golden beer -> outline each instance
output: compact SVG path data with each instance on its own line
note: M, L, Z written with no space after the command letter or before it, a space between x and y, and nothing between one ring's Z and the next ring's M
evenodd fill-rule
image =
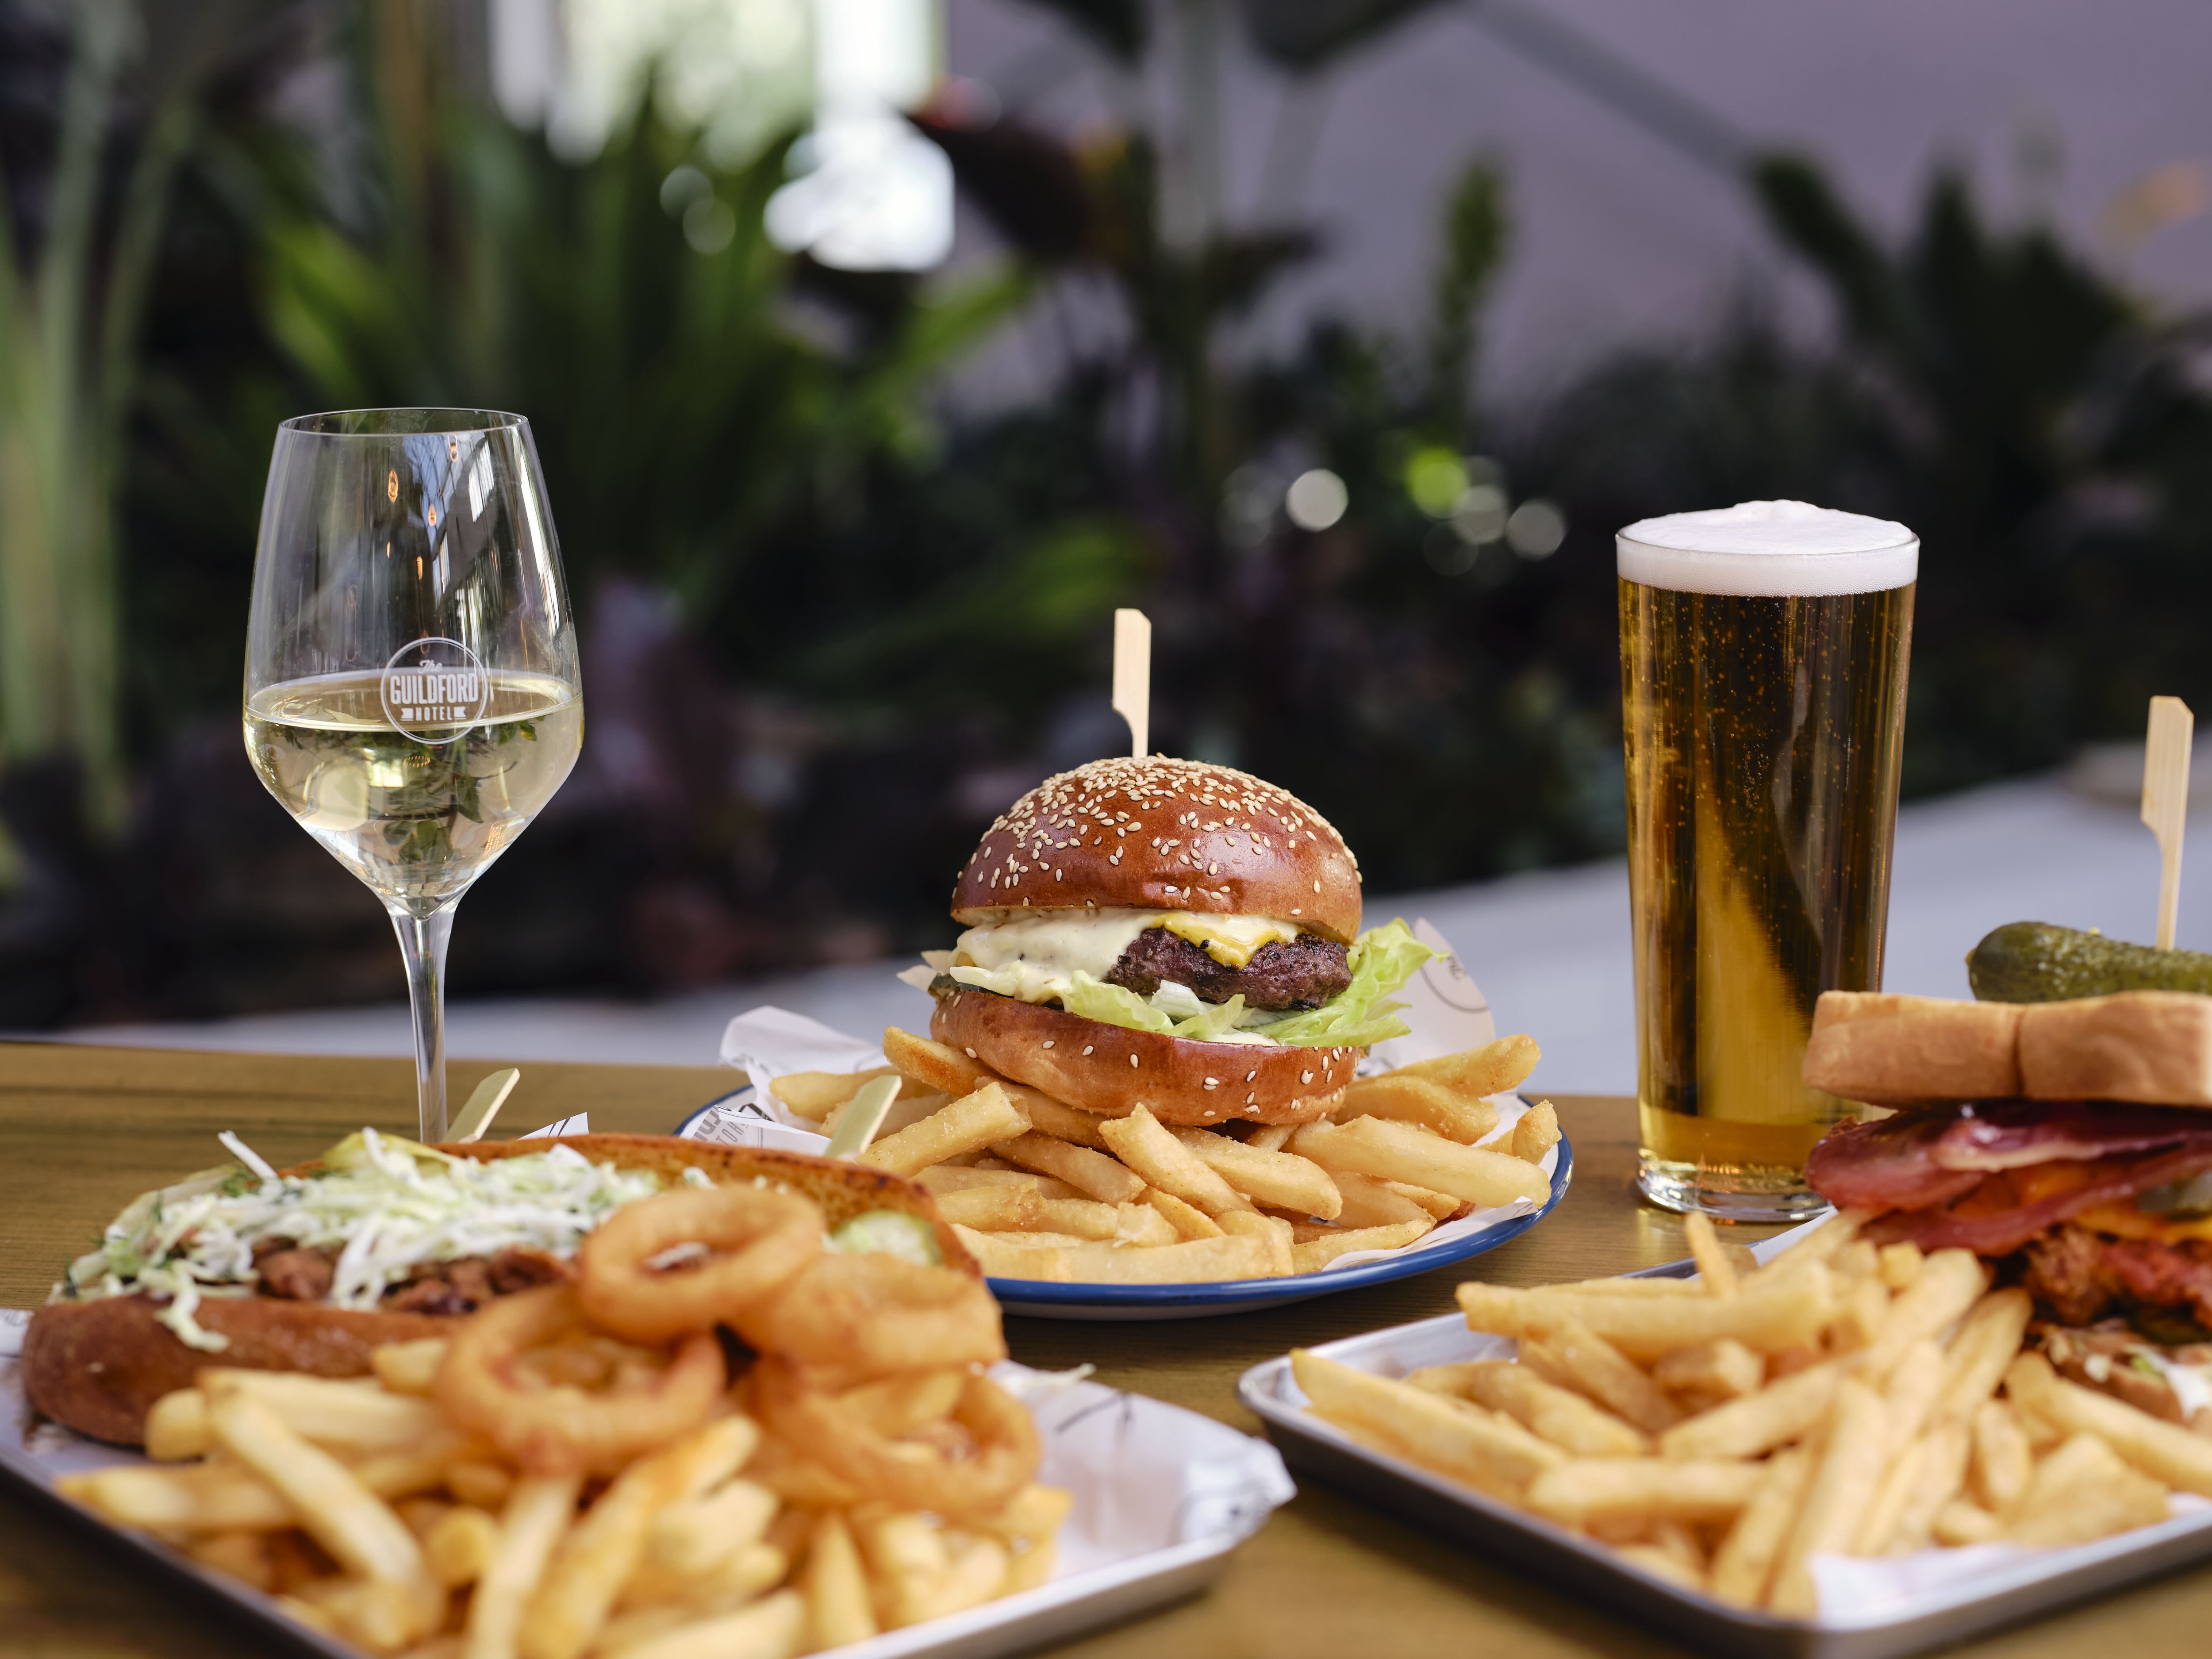
M1806 1153L1848 1109L1800 1080L1814 1000L1826 989L1880 989L1918 544L1902 526L1780 501L1646 521L1620 533L1619 585L1643 1191L1661 1205L1747 1220L1783 1218L1822 1207L1801 1179Z

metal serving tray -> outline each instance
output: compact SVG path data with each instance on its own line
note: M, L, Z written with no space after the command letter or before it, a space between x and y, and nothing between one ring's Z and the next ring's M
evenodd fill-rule
M1240 1378L1239 1397L1259 1417L1294 1473L1329 1484L1573 1592L1613 1604L1621 1613L1711 1652L1760 1659L1891 1659L1981 1634L2212 1558L2212 1509L2197 1509L2158 1524L2083 1546L2045 1551L2004 1551L2005 1560L1968 1580L1887 1598L1880 1607L1823 1613L1816 1620L1801 1621L1740 1609L1643 1571L1606 1548L1418 1466L1363 1447L1308 1412L1285 1355L1253 1367ZM1348 1365L1395 1377L1423 1365L1512 1356L1511 1340L1470 1332L1459 1315L1449 1315L1316 1346L1312 1352ZM1686 1262L1654 1273L1686 1277Z
M1061 1534L1062 1571L1047 1585L835 1650L842 1659L998 1659L1130 1618L1204 1590L1220 1574L1231 1553L1294 1492L1278 1455L1266 1444L1191 1412L1091 1383L1006 1366L994 1374L1029 1398L1046 1451L1039 1478L1074 1490L1076 1506ZM15 1351L24 1315L0 1309L0 1482L20 1490L204 1598L221 1602L298 1651L327 1659L362 1659L362 1650L295 1622L271 1597L204 1566L147 1534L113 1526L55 1491L57 1474L144 1460L139 1454L84 1440L50 1425L33 1425L23 1401Z

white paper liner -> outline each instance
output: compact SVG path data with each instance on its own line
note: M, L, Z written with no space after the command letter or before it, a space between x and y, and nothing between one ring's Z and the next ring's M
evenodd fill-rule
M763 1006L733 1018L725 1031L720 1053L724 1061L745 1072L755 1085L750 1100L714 1106L680 1131L686 1138L817 1153L829 1144L826 1138L773 1096L769 1085L775 1077L802 1071L852 1073L886 1065L882 1048L790 1011ZM1480 1046L1495 1039L1495 1025L1486 1000L1442 934L1424 916L1413 923L1414 936L1437 953L1397 994L1408 1035L1377 1045L1358 1068L1364 1076ZM1479 1210L1437 1227L1409 1248L1351 1252L1332 1261L1322 1272L1336 1272L1382 1260L1417 1259L1424 1251L1440 1250L1529 1213L1540 1206L1521 1199L1508 1206ZM1516 1094L1493 1097L1499 1123L1480 1144L1489 1146L1508 1137L1529 1103ZM1547 1177L1557 1171L1556 1146L1538 1166Z
M1145 1556L1198 1542L1234 1543L1249 1536L1296 1491L1274 1447L1194 1412L1080 1379L1079 1374L1043 1372L1008 1362L994 1367L992 1376L1029 1406L1038 1425L1043 1452L1037 1480L1070 1490L1075 1501L1060 1534L1054 1578L1038 1595L1073 1600L1085 1574L1138 1563ZM92 1442L48 1423L30 1431L11 1334L18 1340L28 1314L0 1309L0 1446L23 1454L45 1478L116 1465L149 1462L140 1453ZM1000 1603L988 1604L963 1620L987 1619ZM854 1659L864 1659L872 1644L850 1649Z

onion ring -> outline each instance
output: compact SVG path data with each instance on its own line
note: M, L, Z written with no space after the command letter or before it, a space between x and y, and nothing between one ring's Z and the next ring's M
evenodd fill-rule
M802 1455L896 1507L955 1517L994 1513L1033 1478L1041 1460L1041 1442L1028 1408L980 1373L969 1377L949 1419L974 1439L972 1455L951 1455L931 1438L889 1438L836 1395L810 1389L789 1363L775 1358L762 1362L757 1397L771 1428Z
M720 1344L710 1330L685 1340L655 1380L646 1387L590 1392L569 1383L532 1388L518 1376L518 1363L526 1350L566 1331L587 1330L574 1289L564 1284L505 1295L460 1323L447 1346L434 1385L438 1401L455 1424L483 1435L529 1474L612 1474L635 1456L665 1444L706 1422L723 1404L726 1370Z
M775 1293L744 1310L732 1323L753 1348L856 1383L900 1372L988 1364L1007 1357L999 1306L982 1281L957 1268L921 1264L879 1253L848 1254L825 1251Z
M787 1280L819 1252L825 1224L819 1207L804 1197L760 1187L731 1185L706 1188L678 1188L621 1207L584 1238L580 1254L581 1306L597 1325L631 1340L658 1344L724 1323ZM678 1245L696 1243L717 1251L699 1265L656 1272L645 1264Z

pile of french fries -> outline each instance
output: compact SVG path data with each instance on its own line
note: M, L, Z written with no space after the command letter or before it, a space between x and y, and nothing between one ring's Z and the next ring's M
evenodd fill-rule
M2212 1496L2212 1440L2058 1376L2041 1352L2023 1350L2032 1302L2020 1288L1990 1290L1987 1268L1972 1252L1864 1242L1852 1217L1838 1216L1762 1267L1694 1216L1688 1227L1698 1279L1605 1279L1531 1290L1463 1283L1457 1297L1472 1330L1516 1339L1518 1358L1441 1365L1390 1379L1299 1350L1293 1371L1314 1412L1361 1444L1421 1465L1616 1549L1647 1571L1732 1604L1806 1619L1819 1611L1814 1557L1896 1557L1929 1547L2003 1541L2045 1547L2081 1543L2166 1519L2170 1492Z
M994 1277L1069 1283L1188 1283L1310 1274L1349 1252L1407 1248L1445 1221L1478 1209L1547 1200L1550 1182L1537 1166L1560 1137L1551 1103L1536 1104L1487 1146L1501 1120L1489 1097L1510 1092L1534 1070L1540 1051L1524 1035L1352 1083L1328 1118L1295 1127L1243 1123L1207 1129L1165 1127L1139 1103L1119 1116L1101 1116L998 1076L963 1052L894 1027L884 1037L889 1066L856 1073L797 1073L774 1079L769 1091L793 1112L834 1133L840 1115L866 1083L896 1075L901 1091L860 1163L921 1181L986 1272Z
M59 1490L118 1524L151 1530L210 1566L270 1594L295 1620L375 1653L429 1659L789 1659L970 1607L1048 1580L1069 1492L1031 1483L994 1515L952 1524L870 1499L760 1428L749 1413L726 1414L630 1462L608 1480L524 1474L447 1422L431 1394L446 1343L434 1339L378 1349L375 1378L338 1381L290 1373L215 1368L155 1404L146 1427L149 1465L123 1465L59 1480ZM953 1408L963 1372L908 1374L864 1385L847 1395L885 1435L927 1435ZM576 1365L634 1364L640 1351L593 1338L607 1352L577 1351Z

